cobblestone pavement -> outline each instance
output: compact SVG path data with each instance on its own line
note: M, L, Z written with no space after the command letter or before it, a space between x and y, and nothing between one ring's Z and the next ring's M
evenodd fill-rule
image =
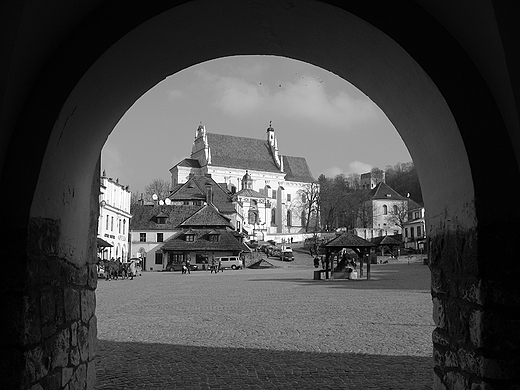
M290 264L269 259L277 268L262 269L228 270L219 274L197 271L184 275L180 273L145 273L133 280L99 281L97 292L97 306L98 326L97 389L415 389L431 389L433 381L431 336L433 328L429 269L421 263L402 261L386 264L372 265L372 280L314 280L310 256L296 252L296 260Z

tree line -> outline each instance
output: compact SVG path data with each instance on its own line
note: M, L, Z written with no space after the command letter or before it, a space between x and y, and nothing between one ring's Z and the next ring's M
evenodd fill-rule
M372 214L369 198L370 189L362 189L361 180L360 174L338 175L333 178L328 178L321 174L318 179L320 190L319 199L320 223L323 230L332 230L337 228L370 227ZM416 169L412 161L407 163L399 163L393 166L388 166L383 170L376 167L371 170L372 177L378 182L384 179L387 184L402 196L408 197L419 204L423 204L422 193ZM406 219L406 208L400 208L392 211L391 218L396 225L401 226Z

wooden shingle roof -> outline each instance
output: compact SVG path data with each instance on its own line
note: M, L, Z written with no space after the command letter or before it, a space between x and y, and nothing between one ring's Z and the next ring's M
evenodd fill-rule
M196 235L194 241L186 241L184 232L175 235L165 241L161 247L161 250L166 251L231 251L244 251L244 246L235 236L233 232L224 229L220 229L216 231L211 229L194 229L189 232ZM210 231L213 234L218 231L219 237L218 241L210 240Z
M341 235L336 237L329 241L321 245L327 248L356 248L371 247L375 247L376 245L350 232L346 232Z
M226 217L220 213L219 214L218 210L213 206L209 204L204 206L180 224L180 226L185 228L190 227L221 227L223 228L228 227L232 228L229 218Z
M132 217L130 221L130 230L173 230L188 218L204 206L172 205L154 206L144 205L133 205L131 209ZM157 224L157 216L166 216L166 224Z

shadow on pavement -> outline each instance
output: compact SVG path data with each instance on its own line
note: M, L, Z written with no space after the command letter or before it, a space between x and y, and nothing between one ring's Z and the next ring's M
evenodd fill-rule
M381 289L398 290L412 290L430 293L431 289L431 275L427 266L420 264L414 264L410 265L402 264L397 265L375 265L371 271L371 280L366 280L366 268L365 266L363 277L355 280L343 279L324 279L323 273L320 280L313 280L314 269L309 269L308 274L308 279L298 278L259 278L251 279L248 281L261 282L288 282L297 283L308 286L321 286L326 285L332 288L375 290Z
M405 356L387 356L343 353L325 353L269 350L241 348L220 348L132 342L119 342L98 340L98 355L96 359L97 383L95 389L258 389L409 389L417 390L432 389L433 358L429 357Z

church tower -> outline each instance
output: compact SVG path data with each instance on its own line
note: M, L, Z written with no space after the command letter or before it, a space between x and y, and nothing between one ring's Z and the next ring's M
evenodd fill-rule
M253 181L250 174L249 175L248 170L246 170L246 172L242 179L242 190L249 189L253 189Z
M280 156L278 152L277 141L274 128L272 127L272 123L271 120L268 128L266 132L267 134L267 141L272 156L275 164L279 169L282 173L283 171L283 161L282 156Z
M195 139L192 147L191 158L198 160L201 166L205 166L211 164L211 151L208 142L205 126L203 126L201 122L196 132Z

